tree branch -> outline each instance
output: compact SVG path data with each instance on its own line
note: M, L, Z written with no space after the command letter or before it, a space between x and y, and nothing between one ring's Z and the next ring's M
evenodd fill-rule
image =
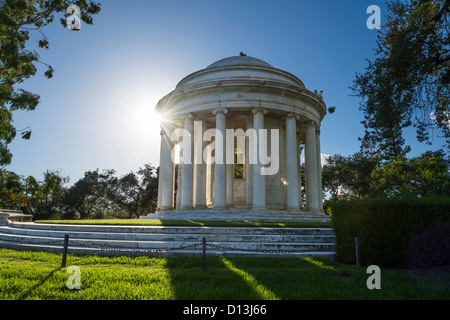
M432 17L434 18L432 18L434 22L438 22L447 11L449 11L450 13L450 0L446 0L443 6L437 14Z

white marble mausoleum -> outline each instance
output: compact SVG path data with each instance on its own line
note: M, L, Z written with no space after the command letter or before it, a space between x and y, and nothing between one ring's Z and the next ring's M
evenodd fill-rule
M155 109L164 118L162 122L158 198L158 208L155 217L205 217L242 216L243 220L256 216L282 220L290 216L293 220L308 216L324 217L322 197L320 143L320 124L326 113L326 106L320 97L306 88L301 80L289 72L276 68L262 60L246 56L233 56L218 61L183 78L174 90L160 100ZM300 166L303 152L305 161L305 193L306 207L302 207ZM261 150L265 151L265 157L261 155Z

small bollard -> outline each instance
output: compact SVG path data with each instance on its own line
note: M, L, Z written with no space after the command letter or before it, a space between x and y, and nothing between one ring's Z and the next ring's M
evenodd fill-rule
M202 271L205 271L206 269L206 239L205 236L202 240L202 255L203 259L202 264Z
M63 255L62 260L62 264L61 268L64 268L66 264L67 253L68 249L69 235L70 234L65 234L64 242Z
M355 237L355 244L356 262L356 266L359 267L361 266L360 251L360 247L359 238L357 237Z

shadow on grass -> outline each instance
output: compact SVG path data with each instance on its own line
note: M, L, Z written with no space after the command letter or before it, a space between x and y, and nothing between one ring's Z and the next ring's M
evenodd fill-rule
M202 259L198 258L183 259L183 258L168 259L166 267L169 271L174 298L178 300L201 300L205 299L216 300L259 300L336 299L340 298L340 280L351 284L350 275L336 267L334 263L325 259L321 260L309 258L299 258L227 257L207 257L206 271L201 271Z
M325 260L317 260L314 258L300 258L296 257L288 258L257 258L250 260L243 258L229 258L229 265L232 263L236 273L240 274L253 289L261 295L261 299L293 300L302 299L332 299L336 297L330 295L327 289L330 285L329 280L336 276L340 275L339 271L334 267L332 263Z
M29 288L18 297L17 300L25 300L29 295L31 293L36 289L40 287L46 283L48 279L52 277L54 273L62 269L59 267L58 267L49 272L45 277L41 278L39 282Z
M166 266L169 270L174 299L179 300L250 300L269 299L273 298L255 280L251 275L241 271L234 267L233 262L227 258L221 257L207 257L206 262L206 270L202 272L202 258L174 258L168 259Z

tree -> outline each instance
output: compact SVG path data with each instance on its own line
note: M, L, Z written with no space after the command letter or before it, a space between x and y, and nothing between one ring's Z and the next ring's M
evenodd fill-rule
M444 196L450 196L450 183L449 160L445 158L443 150L433 152L426 152L418 157L407 159L403 154L398 156L394 161L390 161L386 163L381 167L374 170L371 175L372 181L371 186L377 193L387 195L385 196L411 195L424 197L433 195Z
M30 128L16 129L13 125L13 112L17 110L24 110L29 111L34 110L39 103L40 96L18 87L25 80L36 74L37 70L36 66L38 62L47 66L47 71L43 74L48 78L52 78L54 70L51 66L41 61L37 50L30 50L25 47L30 39L30 31L37 31L43 36L38 42L38 47L42 49L49 49L49 41L41 29L54 20L55 14L64 13L66 18L70 16L66 11L70 5L74 4L78 6L81 12L81 20L88 24L93 24L92 15L100 13L100 5L90 0L79 0L75 1L63 0L5 0L1 2L0 13L0 165L6 165L11 163L12 155L8 146L20 131L22 139L30 139L31 133ZM61 17L61 24L66 28L66 19Z
M322 169L322 180L323 188L334 196L341 192L348 196L363 198L370 197L373 193L370 185L371 181L371 172L380 165L380 158L375 156L369 157L365 156L362 152L358 152L346 157L339 154L334 155L327 158Z
M86 219L92 217L100 217L106 212L110 210L110 203L107 197L107 182L115 172L112 170L105 170L102 174L98 170L94 171L89 171L85 172L84 177L77 181L73 186L69 188L64 198L65 216L70 217L77 217L80 219Z
M48 171L44 173L44 177L42 181L39 181L31 175L25 179L24 186L24 190L27 197L27 204L24 208L25 212L33 215L33 219L48 219L56 217L60 217L63 211L63 202L67 189L65 185L69 180L69 178L61 176L61 173L57 171Z
M344 182L346 181L349 174L346 165L346 161L345 157L339 154L335 154L335 155L327 157L324 164L322 168L322 182L323 188L328 192L335 198L336 198Z
M402 133L403 129L412 126L416 127L416 137L418 141L431 144L431 133L435 130L446 139L446 148L450 147L450 8L450 0L414 0L403 2L397 0L389 3L387 21L378 38L374 61L370 61L363 74L357 73L352 89L355 95L362 98L360 108L364 114L365 135L361 139L361 149L368 154L381 153L384 159L391 159L410 150L410 146L406 146Z
M145 214L145 211L150 212L155 212L157 207L158 193L158 183L159 175L158 177L159 170L153 167L149 164L145 164L144 168L140 168L137 173L142 177L142 181L144 185L144 190L142 200L142 206Z
M15 173L11 171L0 169L0 207L4 209L10 209L14 210L19 209L27 205L28 201L25 195L22 181L22 177Z
M111 176L108 180L107 185L107 195L110 200L122 210L128 213L128 217L133 217L137 218L144 213L152 212L156 209L156 205L158 190L158 182L156 174L156 169L150 165L146 164L144 168L140 168L136 173L130 172L120 177Z

